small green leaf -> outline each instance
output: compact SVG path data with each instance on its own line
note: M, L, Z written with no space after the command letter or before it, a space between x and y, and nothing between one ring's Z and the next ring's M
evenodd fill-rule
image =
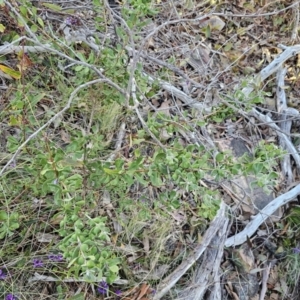
M12 230L18 229L19 227L19 223L13 223L9 225L9 229Z
M164 153L158 153L155 157L154 161L157 163L157 162L164 161L166 158L166 154Z
M224 48L225 53L226 52L231 50L233 46L234 45L230 42L228 42Z
M79 257L76 257L72 259L69 263L67 267L68 270L74 263L75 263L78 258Z
M46 2L42 3L42 5L53 10L58 12L62 10L63 9L59 6L51 3L44 3Z
M81 251L85 253L87 253L89 250L89 246L86 244L82 244L80 247Z
M219 152L216 156L216 161L218 162L222 162L224 159L224 154L220 153Z
M128 170L128 171L132 171L137 169L142 163L144 159L141 155L140 157L139 157L130 163Z
M37 20L39 24L42 28L44 28L44 24L43 20L39 17L38 19L37 17Z
M86 266L89 268L94 268L95 266L95 262L91 260L89 260L88 262L87 260Z
M32 105L34 105L38 103L39 101L45 97L45 93L40 93L35 96L33 98L31 102Z
M160 177L160 173L159 175L158 172L153 172L150 176L151 183L152 185L157 187L162 185L163 183Z
M19 9L22 15L25 16L27 15L27 8L24 6L19 6Z
M83 65L77 65L75 68L76 73L77 72L81 71L84 67Z
M0 211L0 221L4 221L7 220L8 216L6 212L4 211Z
M104 172L110 175L113 175L120 174L120 171L119 170L113 169L103 168Z
M109 267L110 271L115 272L113 273L117 273L119 270L118 266L114 265L113 265Z
M31 27L31 31L35 33L38 31L38 26L35 24L34 23Z
M85 300L85 294L83 293L79 293L81 294L74 295L70 297L69 297L65 300Z

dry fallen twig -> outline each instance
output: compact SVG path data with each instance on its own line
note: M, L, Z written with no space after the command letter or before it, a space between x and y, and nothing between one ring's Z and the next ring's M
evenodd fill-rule
M260 296L259 300L263 300L265 299L265 295L267 291L267 282L268 280L271 267L271 263L269 263L267 267L263 270L262 287L261 289Z
M300 45L296 45L288 47L285 46L281 44L277 46L285 50L280 54L266 67L254 78L254 82L251 82L251 84L243 89L243 93L247 96L253 91L254 87L253 88L253 83L258 86L266 79L273 74L282 66L284 62L293 56L297 55L300 51Z
M293 8L293 12L294 16L292 32L291 37L291 41L293 42L297 39L298 35L299 21L299 2L297 1L295 1L295 5L296 4Z
M190 268L199 258L202 254L207 248L210 244L213 238L219 230L223 227L226 216L226 204L222 201L217 214L206 231L203 237L201 244L181 263L171 274L161 281L157 289L157 291L152 300L158 300L162 298L176 283Z
M284 143L289 154L292 155L295 161L297 168L298 174L300 174L300 157L297 151L287 135L280 130L280 129L270 117L266 115L260 114L257 110L253 108L251 112L252 115L266 125L270 127L276 131L277 135L281 138Z
M213 299L216 300L221 299L220 273L219 273L221 261L223 256L223 252L226 235L229 220L225 215L224 217L222 226L210 243L210 247L205 251L203 259L201 263L197 268L194 279L191 282L190 286L179 294L183 296L179 299L191 300L198 299L203 299L204 296L209 286L209 299Z
M277 209L286 204L294 200L300 193L300 184L288 192L276 198L272 201L253 218L246 226L241 232L227 239L224 246L228 247L241 245L242 243L246 242L247 238L252 236L256 231L260 225L274 213Z
M287 69L282 67L278 69L276 78L277 80L277 110L280 115L280 120L282 121L279 125L280 129L287 134L287 138L290 140L289 134L290 134L292 123L292 121L289 115L289 108L287 107L286 98L284 87L284 79ZM281 160L281 169L282 173L287 185L291 184L293 180L293 176L291 164L290 155L286 154ZM282 149L287 149L285 144L285 140L279 135L279 143ZM300 112L296 111L298 114Z
M11 163L15 160L17 156L21 151L28 143L30 141L34 138L44 129L52 123L59 117L65 113L71 106L73 100L77 93L82 89L94 84L102 82L105 82L105 79L98 79L86 83L79 86L72 92L67 103L64 108L57 113L44 124L33 133L20 145L12 156L1 170L0 172L0 176L2 176L5 171Z
M33 277L29 278L28 281L29 283L37 281L57 282L86 282L86 279L84 278L64 278L66 279L57 278L50 276L42 275L37 272L35 272ZM124 285L128 284L128 281L126 280L119 279L115 281L114 284L120 285ZM106 277L102 277L102 280L106 281Z

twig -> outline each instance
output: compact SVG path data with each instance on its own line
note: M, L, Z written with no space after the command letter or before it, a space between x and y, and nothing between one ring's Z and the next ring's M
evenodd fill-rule
M262 284L259 300L263 300L265 299L265 295L267 291L267 283L271 267L271 263L269 263L267 267L264 269L263 273Z
M132 95L134 103L134 106L131 108L134 109L143 127L156 143L157 143L164 151L165 147L156 137L151 131L144 120L138 108L139 104L138 99L137 101L135 90L136 86L135 84L135 80L133 77L133 82L132 86L133 92L132 90Z
M251 114L257 118L259 120L265 123L265 125L270 127L276 131L277 135L281 138L285 145L288 151L293 157L295 161L297 168L298 174L300 174L300 158L298 153L294 146L290 140L280 129L269 116L261 114L254 107L251 112Z
M279 113L286 109L287 109L286 97L284 87L284 80L287 70L286 68L282 68L282 66L278 69L276 78L277 82L277 86L276 90L277 96L277 112Z
M284 122L280 122L279 127L283 132L288 133L286 137L290 140L289 134L290 134L292 123L292 121L288 112L289 110L287 106L285 93L284 86L284 79L287 69L282 67L278 69L276 78L277 80L277 90L276 88L277 96L277 110L280 115L280 119ZM281 171L285 180L287 185L290 185L293 181L293 174L291 164L290 154L286 154L281 160ZM279 135L279 143L284 150L287 148L285 144L285 140ZM297 111L298 115L300 113Z
M300 45L296 45L288 47L284 46L280 44L280 45L277 46L285 50L280 54L266 67L255 77L253 78L253 82L243 89L243 93L247 96L253 91L253 84L258 85L278 70L283 64L283 63L291 57L296 55L296 54L300 53Z
M43 47L37 46L15 46L12 44L16 42L14 41L13 43L9 44L5 44L2 46L0 46L0 55L6 55L12 53L17 53L23 51L26 53L34 53L47 52L48 50ZM49 43L45 46L50 47ZM18 40L22 40L24 39L22 36L22 39L18 39Z
M35 272L33 277L29 278L28 281L29 283L37 281L52 282L58 282L56 281L63 282L87 282L87 280L83 278L64 278L66 279L54 278L56 277L42 275L36 272ZM115 281L114 284L121 285L127 285L129 281L125 280L119 279ZM103 276L102 280L106 281L106 278L104 277Z
M288 192L278 197L273 200L256 215L246 226L241 232L227 239L224 246L228 247L241 245L242 243L246 242L247 238L252 236L256 231L261 224L267 219L280 207L294 200L300 193L300 183L297 186Z
M288 107L285 111L284 109L281 114L281 120L284 121L280 123L280 126L281 130L287 134L286 137L289 141L290 139L289 135L291 130L292 124L292 120L291 116L299 116L299 111L293 108ZM294 180L291 163L290 155L289 153L285 155L281 161L281 169L282 173L287 185L290 185ZM280 136L279 138L279 142L282 148L286 151L287 147L284 140Z
M280 68L283 63L291 57L296 55L296 54L300 53L300 45L296 45L288 47L282 46L284 45L279 45L279 47L283 47L285 50L280 54L266 67L260 72L261 80L262 81L263 81L268 78L268 77L274 73Z
M291 36L291 40L292 42L296 40L298 36L299 19L299 2L297 1L295 1L295 5L296 4L293 8L294 19L293 24L292 32Z
M154 62L159 65L167 68L175 73L179 75L183 78L189 82L191 82L195 87L199 88L203 88L205 87L201 84L190 78L181 70L173 65L156 58L142 52L141 54L141 58L142 57L149 60Z
M258 17L267 16L276 15L287 10L296 6L297 4L298 3L294 3L282 9L275 11L267 13L263 13L247 14L227 14L228 18L229 16L236 17L248 17L246 18L253 17ZM223 16L225 14L223 13L212 13L211 15L219 16Z
M178 89L169 83L161 80L156 80L146 73L145 75L151 83L158 82L159 85L164 89L179 99L186 104L200 111L201 112L210 112L212 107L208 107L205 103L200 103L196 101L187 95L182 91Z
M127 90L125 95L126 99L125 103L126 107L129 106L130 94L132 90L132 86L134 78L134 74L136 70L136 64L139 59L139 57L134 51L132 54L133 57L131 58L129 72L129 78L127 86ZM122 23L129 37L129 41L131 49L135 49L135 45L133 36L132 31L123 18L116 13L115 12L110 6L107 1L108 0L104 0L104 2L107 7L110 11L112 15Z
M224 222L226 223L220 231L221 236L220 245L222 245L222 247L221 247L217 244L214 246L218 247L218 251L213 268L212 275L213 285L211 289L210 288L210 293L207 300L217 300L222 298L222 293L221 280L220 278L221 274L219 273L221 269L221 263L223 258L224 246L225 241L227 237L228 229L231 226L227 217Z
M83 61L81 61L81 59L76 53L74 54L78 57L79 61L72 58L59 51L54 49L50 46L50 47L41 43L36 36L29 27L23 17L18 12L11 4L9 1L5 0L4 1L6 4L20 20L24 23L24 27L25 29L32 38L32 39L25 37L23 38L25 39L32 42L37 45L44 48L50 52L55 54L77 64L85 66L91 69L101 78L105 80L105 82L114 88L122 94L126 96L126 91L117 84L112 81L108 78L103 75L103 70L98 69L93 65L87 63Z
M107 161L113 161L115 158L117 153L121 148L125 135L126 129L125 131L126 125L126 123L124 122L122 122L119 132L117 136L117 140L115 146L115 150L109 157Z
M189 257L180 264L171 274L161 281L157 289L157 291L152 300L158 300L162 298L176 283L190 268L200 257L210 244L212 239L224 224L224 220L226 213L226 203L222 202L219 209L217 214L211 223L204 235L201 243L189 256Z
M208 287L213 287L209 298L214 299L221 299L220 273L219 275L220 264L223 256L224 243L225 243L227 228L229 221L228 217L224 216L222 226L212 240L209 247L205 251L201 265L197 268L195 278L191 282L190 286L180 293L183 297L180 298L187 300L203 299L205 293Z
M64 113L66 111L69 109L76 94L82 89L94 84L102 82L105 82L105 79L98 79L86 83L79 86L72 92L66 105L66 106L51 118L43 125L37 130L33 133L20 145L12 156L1 170L0 172L0 176L2 176L4 172L11 163L15 160L17 156L26 145L34 138L44 129L48 126Z

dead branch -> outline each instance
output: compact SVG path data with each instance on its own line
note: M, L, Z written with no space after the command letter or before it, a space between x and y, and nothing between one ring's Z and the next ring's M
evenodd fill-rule
M242 243L246 242L247 238L252 236L256 231L261 224L267 219L280 207L294 200L300 193L300 184L299 184L288 192L276 198L272 201L255 216L246 226L241 232L227 239L224 246L228 247L241 245Z
M150 82L153 83L158 81L161 87L167 91L172 95L176 97L186 104L200 111L201 112L209 112L211 111L211 107L209 107L204 103L197 102L182 91L178 89L169 83L161 80L156 80L149 75L145 74Z
M52 123L58 118L61 116L70 108L74 98L78 92L82 89L94 84L102 82L106 82L105 81L104 79L98 79L86 83L79 86L72 92L67 103L64 108L57 113L51 118L43 125L33 133L20 145L12 156L1 170L0 172L0 176L2 176L4 172L8 167L16 158L23 148L44 129Z
M118 152L121 148L122 144L123 143L126 131L126 123L124 122L121 123L120 129L118 133L115 146L115 150L109 157L107 161L110 162L114 161L115 158L117 154L117 150Z
M281 44L277 46L285 50L280 54L266 67L255 77L253 78L253 82L251 82L248 86L243 89L243 93L247 96L252 92L254 88L253 85L259 86L262 82L277 71L282 66L284 62L293 56L297 55L300 51L300 45L296 45L288 47L285 46Z
M222 201L220 207L216 216L211 223L204 235L201 244L198 246L196 248L191 255L184 260L171 274L161 281L157 289L157 291L152 300L158 300L162 298L176 283L190 268L199 258L202 254L207 248L210 244L213 238L219 230L223 227L226 216L226 204Z
M66 279L57 278L50 276L42 275L37 272L35 272L33 277L29 278L28 281L29 283L37 281L52 282L85 282L87 281L86 278L64 278ZM124 285L128 284L128 282L127 280L117 279L118 280L114 281L114 284L120 285ZM102 277L102 280L106 281L106 277Z
M297 39L298 35L299 19L299 2L297 1L295 1L296 6L293 7L294 20L293 25L291 37L291 41L293 42Z
M292 117L299 116L299 111L293 108L289 107L288 108L282 111L280 119L281 119L280 127L282 131L286 133L286 138L290 140L290 133L292 125ZM290 185L294 180L291 163L290 155L289 153L285 155L281 161L281 169L282 173L287 185ZM280 136L279 139L279 143L282 148L283 149L288 150L284 140Z
M223 250L226 237L227 227L230 220L224 215L223 224L222 226L212 240L209 247L205 251L203 259L201 263L196 270L195 275L189 287L180 293L182 299L189 300L200 299L204 299L205 294L208 289L209 296L208 299L215 300L221 299L220 273L219 272L221 262L223 255Z
M47 52L48 50L43 47L37 46L16 46L12 44L16 42L15 41L10 44L5 44L1 46L0 47L0 55L5 55L13 53L17 53L23 51L26 53L34 53ZM48 44L44 46L50 47L50 45Z
M284 79L287 69L282 67L278 69L276 78L277 82L277 90L276 88L277 96L277 110L280 114L280 118L281 122L279 124L280 129L287 134L287 138L290 140L289 134L290 134L292 123L292 121L288 114L288 109L286 101L286 97L284 87ZM286 154L281 160L281 171L285 180L287 185L290 185L293 181L293 176L290 155ZM279 135L279 143L282 149L286 149L285 140ZM297 111L298 115L300 113Z
M268 280L271 267L271 263L269 263L265 269L263 271L262 286L260 294L260 296L259 300L263 300L265 299L265 295L267 291L267 282Z
M280 54L266 67L261 71L259 75L262 82L263 81L266 79L278 70L282 65L285 61L299 53L300 53L300 45L297 45L288 47L281 45L278 46L283 49L285 50Z
M277 112L281 112L287 108L286 97L284 87L284 80L287 70L286 68L282 68L282 66L281 65L279 69L278 69L276 78L277 82L277 87L276 91L277 95Z
M284 143L286 148L288 151L288 153L292 155L295 161L297 168L298 174L300 174L300 158L298 153L294 146L287 135L280 130L280 129L270 117L266 115L259 113L254 107L251 112L252 115L265 124L265 125L270 127L276 131L277 135L281 138Z

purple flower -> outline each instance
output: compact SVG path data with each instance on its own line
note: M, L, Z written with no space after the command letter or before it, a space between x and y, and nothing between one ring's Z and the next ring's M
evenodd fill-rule
M292 249L294 254L299 254L300 253L300 249L298 248L294 248Z
M17 300L17 296L16 298L13 294L8 294L5 298L5 300Z
M121 290L120 290L116 290L115 293L117 297L118 300L120 296L121 296L122 292Z
M36 268L43 267L44 265L43 261L39 259L34 259L33 262L33 267Z
M7 276L7 274L2 270L4 269L0 269L0 280L4 280Z
M17 165L15 160L13 160L11 164L8 166L11 168L16 168Z
M72 17L67 17L65 21L66 24L70 26L77 25L77 26L80 25L80 21L79 18L75 17L74 17L70 16Z
M101 295L105 295L108 291L109 288L107 282L106 283L103 279L99 284L99 285L97 289L98 293L103 294Z
M63 259L63 255L61 254L49 254L48 256L49 260L56 262L61 262Z

